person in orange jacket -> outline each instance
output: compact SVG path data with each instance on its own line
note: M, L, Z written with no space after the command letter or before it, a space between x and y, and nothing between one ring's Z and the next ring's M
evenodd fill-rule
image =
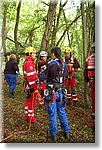
M80 67L78 60L73 56L71 52L72 52L72 49L70 47L66 47L64 53L65 53L65 57L63 61L66 62L67 66L68 66L68 70L69 74L67 79L65 81L65 86L66 86L68 90L67 99L68 97L68 103L67 101L68 105L71 101L72 98L74 105L76 105L76 103L78 100L76 89L76 82L75 73Z
M39 98L39 102L40 104L40 99L41 97L39 93L37 85L38 77L35 69L34 60L36 56L36 51L33 47L30 47L26 48L25 52L26 56L25 61L23 65L23 72L25 81L24 84L24 90L26 91L26 95L25 110L25 117L28 121L29 122L35 122L36 120L34 111L36 106L36 99Z
M92 54L91 55L87 57L86 62L84 68L84 78L87 83L88 83L90 91L90 94L92 102L92 115L93 123L95 123L95 43L93 43L91 47L92 49Z

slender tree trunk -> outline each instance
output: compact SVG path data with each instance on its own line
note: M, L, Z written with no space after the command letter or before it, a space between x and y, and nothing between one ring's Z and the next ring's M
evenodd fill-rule
M82 27L83 31L82 29L83 43L83 67L85 64L86 56L87 52L86 54L87 50L87 43L86 30L86 14L84 10L85 9L84 6L84 2L82 2L81 5L82 21ZM88 87L86 82L84 79L84 99L86 103L87 106L88 104Z
M6 52L6 33L7 35L6 30L6 22L7 8L7 2L4 2L3 5L3 11L4 9L3 14L3 18L2 31L2 45L5 58L5 61L7 61L7 56L5 56Z
M58 29L59 22L62 9L61 2L61 0L60 0L60 4L58 16L57 17L57 22L55 18L54 22L54 26L52 34L51 47L55 46L56 38L56 36Z
M19 22L20 11L21 5L21 0L19 0L19 3L17 9L16 22L14 32L14 36L15 46L16 54L19 46L17 43L18 42L17 37L18 28Z
M45 27L45 31L42 39L41 46L40 50L48 50L49 48L49 42L51 34L51 33L53 22L55 18L56 11L56 7L58 2L57 0L55 1L50 0L50 3L48 13L46 22Z

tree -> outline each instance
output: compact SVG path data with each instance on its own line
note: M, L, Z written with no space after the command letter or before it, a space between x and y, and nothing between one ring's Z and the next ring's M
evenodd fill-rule
M6 24L7 10L7 2L4 2L3 5L3 18L2 31L2 45L5 58L5 61L7 61L7 57L5 56L6 52L6 33L7 35L6 28Z
M21 0L19 0L19 3L17 9L16 22L15 24L14 35L15 46L16 52L17 53L18 48L18 44L17 35L19 22L20 11L21 5Z
M53 22L55 18L56 11L56 7L58 2L57 0L55 1L50 0L49 8L46 22L45 27L45 29L42 40L40 50L48 50L49 46L49 42L51 34L51 33Z

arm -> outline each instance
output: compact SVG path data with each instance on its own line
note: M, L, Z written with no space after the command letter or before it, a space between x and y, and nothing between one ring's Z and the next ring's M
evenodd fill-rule
M15 72L19 72L18 63L16 62L15 61L13 67L15 71Z
M77 59L75 58L74 57L74 62L73 66L75 69L80 68L80 65Z

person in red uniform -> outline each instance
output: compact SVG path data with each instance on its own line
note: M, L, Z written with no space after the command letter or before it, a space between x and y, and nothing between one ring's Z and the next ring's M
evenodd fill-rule
M71 48L67 47L66 46L64 53L65 53L65 57L64 60L68 66L68 69L69 73L68 77L65 81L65 86L67 87L68 91L67 97L68 99L68 105L71 101L72 98L74 105L76 105L76 103L78 100L76 89L76 82L75 73L80 67L78 60L73 56L72 57L71 50L72 52Z
M29 47L27 48L26 48L25 52L26 56L25 61L23 65L23 72L25 81L26 81L24 85L25 91L27 92L26 96L25 109L25 117L28 121L29 122L35 122L36 120L34 111L36 106L36 102L37 96L40 100L41 97L38 90L37 83L38 77L35 69L34 60L36 56L36 49L35 51L33 47Z
M85 80L88 84L90 89L90 94L92 102L92 115L93 123L95 123L95 43L93 43L91 47L93 52L90 56L87 57L84 69L84 76Z
M44 91L46 89L46 83L45 84L44 77L45 75L44 75L44 72L46 70L46 66L48 61L47 60L48 53L46 51L42 51L40 52L40 59L38 60L38 77L39 77L39 90L40 90L41 98L42 98L42 106L44 103L43 97L44 97ZM43 76L44 75L44 76Z

